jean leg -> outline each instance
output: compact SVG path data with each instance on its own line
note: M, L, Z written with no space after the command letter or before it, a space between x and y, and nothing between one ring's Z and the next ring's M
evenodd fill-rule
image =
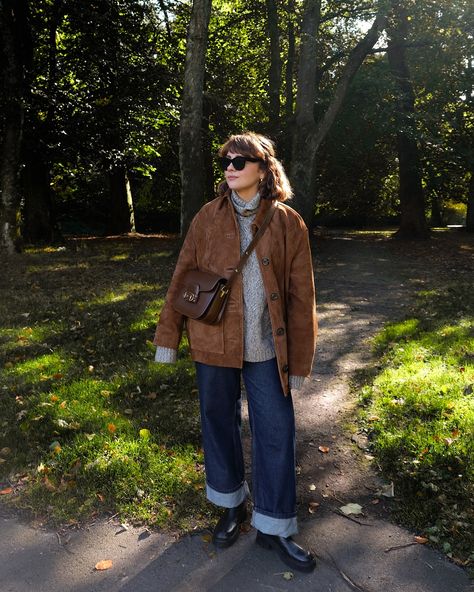
M246 386L250 420L252 431L252 485L254 504L252 525L263 533L284 536L291 536L297 532L296 506L295 420L291 394L285 397L281 386L276 359L254 363L244 362L243 377Z
M200 401L201 421L206 477L206 491L208 499L217 505L224 507L236 507L248 496L248 486L244 479L244 463L241 439L241 395L240 376L241 372L240 368L218 367L196 362L196 369Z

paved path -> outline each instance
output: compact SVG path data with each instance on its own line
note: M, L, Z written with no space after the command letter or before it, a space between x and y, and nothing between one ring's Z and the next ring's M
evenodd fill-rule
M349 379L354 370L362 367L371 360L366 340L388 319L401 315L416 285L425 281L428 270L424 261L406 261L400 248L384 241L356 240L347 234L319 241L316 257L320 336L314 375L295 399L298 428L300 527L299 540L314 550L318 558L318 568L311 575L295 573L293 579L285 581L283 574L287 569L274 554L254 545L254 530L242 535L233 548L216 552L203 532L177 539L169 534L131 528L124 530L112 521L101 521L83 530L57 533L34 528L8 516L0 517L0 592L202 592L306 591L331 592L472 592L474 588L465 573L434 550L421 545L400 546L413 542L413 534L388 522L383 510L370 504L371 494L384 483L364 459L363 454L351 441L347 428L354 406L349 389ZM338 506L350 500L364 505L365 514L358 523L338 514ZM100 559L113 559L112 570L95 572L94 566ZM321 505L314 515L307 512L308 501L318 501ZM330 448L329 454L321 454L317 448L322 444Z

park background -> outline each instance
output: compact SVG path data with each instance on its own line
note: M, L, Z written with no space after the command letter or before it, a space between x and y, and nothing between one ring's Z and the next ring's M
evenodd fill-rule
M375 340L375 367L353 385L361 403L360 422L371 439L371 451L401 497L399 517L461 565L472 565L473 438L472 239L474 208L474 9L468 0L298 1L241 1L63 0L4 0L1 5L2 51L0 133L1 325L0 464L2 501L52 524L74 523L108 511L147 524L184 530L208 523L213 514L203 495L203 469L194 374L184 339L176 368L153 366L152 334L182 238L195 212L213 196L221 174L215 161L218 147L228 135L248 128L272 136L295 190L292 205L301 212L316 241L331 241L332 228L360 228L359 240L373 240L373 251L393 238L404 239L393 249L404 265L424 259L432 277L412 288L418 295L406 318L395 319Z

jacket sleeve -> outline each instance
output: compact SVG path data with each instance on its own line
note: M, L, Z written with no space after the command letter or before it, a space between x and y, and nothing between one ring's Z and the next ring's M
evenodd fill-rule
M311 251L307 229L302 219L298 217L298 225L289 243L292 249L291 257L289 283L287 298L287 322L288 356L289 374L297 376L310 376L316 344L317 326L314 279Z
M171 304L174 300L181 284L181 281L185 273L189 270L197 268L196 249L195 240L196 216L192 222L183 243L173 275L158 322L153 343L157 346L170 349L177 350L181 339L185 317L176 311Z

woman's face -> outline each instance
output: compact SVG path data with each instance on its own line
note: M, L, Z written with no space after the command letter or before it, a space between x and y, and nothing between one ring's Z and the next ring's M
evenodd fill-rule
M226 181L230 189L235 190L239 196L246 201L250 201L257 193L260 180L263 175L263 172L260 168L260 162L252 162L246 161L245 166L242 170L236 170L231 162L224 173ZM244 156L239 153L229 151L226 156L231 159L237 156Z

